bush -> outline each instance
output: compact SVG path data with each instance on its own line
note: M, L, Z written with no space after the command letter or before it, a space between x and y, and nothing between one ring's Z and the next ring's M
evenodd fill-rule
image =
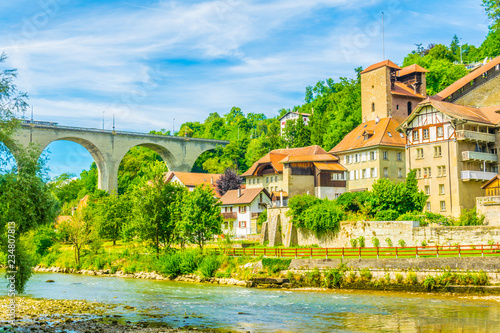
M318 268L316 267L315 266L313 270L306 273L306 278L309 285L312 286L320 287L321 285L321 274Z
M262 226L263 223L267 221L267 209L265 210L258 216L257 220L257 224L258 226Z
M431 290L435 288L437 284L436 279L432 276L426 276L426 277L423 282L424 287L427 289Z
M200 250L198 249L194 249L196 250L187 250L183 253L180 255L180 259L179 268L181 274L188 274L192 273L196 271L199 265L202 258L202 254Z
M163 256L160 257L158 263L160 272L170 277L175 277L181 274L182 273L181 269L181 265L182 259L180 253L176 252L175 253L167 254Z
M220 266L220 259L218 256L212 255L211 255L204 257L199 267L199 270L203 277L208 278L213 277L215 273Z
M483 225L485 219L484 215L477 216L479 215L476 212L476 208L472 208L474 209L466 210L467 209L462 210L460 217L459 217L457 221L456 219L455 226L470 226Z
M350 239L351 247L356 248L358 243L358 239Z
M406 247L406 242L402 239L401 238L398 242L398 245L401 247Z
M388 247L392 247L393 245L393 243L391 239L390 238L386 238L385 241Z
M33 238L33 242L35 246L36 252L38 254L41 256L47 255L48 250L55 242L56 238L56 234L54 230L49 226L44 226L37 229L35 234Z
M376 237L372 237L372 239L371 240L374 247L379 247L380 243L379 239Z
M409 271L405 282L407 283L405 284L416 284L418 283L418 279L416 273L411 271Z
M343 268L339 267L340 268L335 268L325 271L324 275L324 279L323 283L324 287L329 288L340 288L344 279L344 272L345 270Z
M389 209L387 210L382 210L377 212L373 218L374 220L379 221L392 221L396 220L399 216L400 214L395 210Z
M372 194L371 192L367 191L361 192L346 192L340 195L335 201L337 205L341 207L345 211L353 212L355 213L361 210L365 206Z
M427 242L428 241L424 240L421 242L421 246L426 247L427 246Z
M372 275L371 271L367 268L365 268L360 271L360 276L363 281L367 281L367 282L371 280L372 279Z
M267 269L270 273L274 274L280 271L288 269L291 262L291 259L281 259L263 258L262 261L262 266Z
M364 236L360 236L358 239L359 247L364 248L365 246L365 240Z

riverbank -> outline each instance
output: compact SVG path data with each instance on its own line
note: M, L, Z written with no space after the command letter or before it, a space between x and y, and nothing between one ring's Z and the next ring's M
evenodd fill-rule
M343 261L335 259L303 259L287 260L266 258L257 262L244 264L238 267L238 271L245 271L244 279L239 278L242 274L236 274L226 271L224 275L229 277L218 277L218 273L214 272L215 277L204 277L198 274L189 274L174 276L168 276L154 272L147 272L127 273L120 271L113 272L107 269L101 270L80 270L54 267L46 268L38 266L33 269L37 272L72 273L85 275L158 280L164 280L264 288L300 289L309 288L343 289L415 292L451 293L477 295L500 295L500 258L453 258L450 262L449 258L441 258L436 260L426 259L360 259ZM475 268L481 270L457 269L461 266L468 268ZM456 259L464 261L459 263Z
M128 306L121 306L114 304L107 304L100 302L91 302L80 300L68 300L40 299L25 297L16 297L16 322L15 326L8 326L0 327L0 332L4 331L9 332L52 332L56 331L69 332L144 332L183 332L187 333L200 332L213 333L222 331L193 328L172 328L166 325L155 322L143 322L133 323L122 319L124 315L118 314L108 314L111 312L136 311L135 308ZM11 299L4 297L0 299L0 308L6 308ZM0 322L7 320L7 314L1 311L0 316Z

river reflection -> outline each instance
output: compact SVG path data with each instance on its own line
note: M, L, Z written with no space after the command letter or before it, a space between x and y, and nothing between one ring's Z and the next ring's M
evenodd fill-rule
M116 313L124 315L124 319L133 321L146 320L166 323L174 327L193 326L226 329L234 331L267 332L468 332L500 332L500 303L488 300L475 300L463 297L385 292L329 291L294 291L255 289L238 287L135 279L86 276L69 274L37 273L30 280L27 290L28 296L58 299L82 299L119 304ZM134 311L124 310L123 305L136 307ZM47 279L55 280L55 283L45 283Z

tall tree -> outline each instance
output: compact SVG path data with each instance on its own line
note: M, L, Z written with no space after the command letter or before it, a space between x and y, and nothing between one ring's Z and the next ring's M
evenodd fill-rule
M133 208L133 215L135 219L137 233L141 239L150 243L156 251L157 257L159 257L160 249L169 247L175 241L180 218L180 207L183 197L186 193L186 188L170 182L165 182L162 164L158 162L152 166L150 171L142 178L142 182L136 186L132 194L134 199Z
M215 198L212 189L204 186L197 186L194 190L184 197L182 213L182 234L185 239L194 244L196 244L202 249L206 241L221 233L222 216L219 199Z

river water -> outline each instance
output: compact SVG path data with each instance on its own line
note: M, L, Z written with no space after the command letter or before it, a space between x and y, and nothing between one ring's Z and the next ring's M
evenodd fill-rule
M292 291L249 288L165 281L50 273L36 273L29 282L26 293L30 296L57 299L82 299L120 305L111 314L123 314L122 320L138 321L143 320L164 322L174 327L191 326L255 332L450 332L500 332L500 302L469 297L447 296L386 292L332 291ZM136 307L134 311L123 309L124 305ZM45 283L49 278L56 283Z

